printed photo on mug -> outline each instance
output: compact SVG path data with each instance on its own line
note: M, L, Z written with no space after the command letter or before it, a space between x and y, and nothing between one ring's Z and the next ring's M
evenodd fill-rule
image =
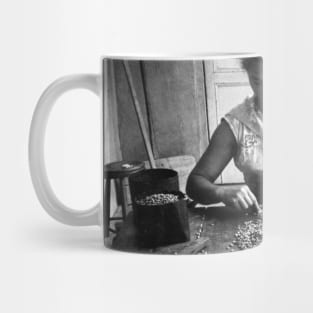
M111 248L122 251L158 254L205 254L230 252L252 248L260 244L262 240L263 182L263 92L262 57L256 56L235 56L226 57L185 59L151 59L107 58L103 59L103 208L103 232L106 245Z

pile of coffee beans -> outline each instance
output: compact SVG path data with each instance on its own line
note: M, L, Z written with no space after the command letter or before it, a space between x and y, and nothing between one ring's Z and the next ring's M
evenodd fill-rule
M235 239L230 245L232 249L233 245L238 247L238 249L242 250L256 246L261 242L262 238L262 223L261 219L256 221L246 221L243 225L239 225L238 228L237 232L235 234Z
M140 205L151 206L156 206L163 205L176 202L179 200L178 195L176 195L168 193L167 194L163 193L157 193L159 194L154 194L150 195L137 199L136 200L136 204Z

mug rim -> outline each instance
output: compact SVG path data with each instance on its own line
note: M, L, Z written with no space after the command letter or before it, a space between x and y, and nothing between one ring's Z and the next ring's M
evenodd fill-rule
M196 53L187 53L177 54L173 53L165 54L141 54L129 53L125 54L115 53L106 54L102 56L102 59L117 60L150 60L155 61L178 60L208 60L227 59L248 58L257 57L261 57L261 55L257 53L253 52L200 52Z

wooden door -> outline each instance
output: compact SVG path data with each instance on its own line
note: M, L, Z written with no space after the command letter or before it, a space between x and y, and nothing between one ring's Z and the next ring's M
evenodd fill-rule
M209 136L211 137L214 131L220 122L222 117L234 107L242 102L246 97L252 93L247 74L242 67L239 59L226 59L228 60L205 61L205 81L207 92L207 96ZM217 180L216 183L240 183L244 181L242 173L236 168L233 161L231 161Z

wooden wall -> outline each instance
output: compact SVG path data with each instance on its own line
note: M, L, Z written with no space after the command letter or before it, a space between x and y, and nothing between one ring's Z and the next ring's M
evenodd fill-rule
M193 156L195 161L199 159L207 147L211 136L222 118L229 110L243 101L251 92L247 75L241 64L240 59L227 59L214 61L133 61L129 62L135 86L152 146L154 157L157 159L185 155ZM148 159L128 85L124 68L121 61L113 61L113 69L115 88L116 125L114 130L118 138L117 142L120 158L124 160L140 160L144 161ZM242 174L231 161L216 182L223 183L243 182Z
M208 139L207 109L203 61L164 61L160 62L148 61L131 61L130 65L141 107L149 134L155 158L161 158L182 155L193 155L197 161L208 145ZM147 160L147 156L138 124L124 69L120 61L114 61L118 123L118 130L122 157L126 160Z

